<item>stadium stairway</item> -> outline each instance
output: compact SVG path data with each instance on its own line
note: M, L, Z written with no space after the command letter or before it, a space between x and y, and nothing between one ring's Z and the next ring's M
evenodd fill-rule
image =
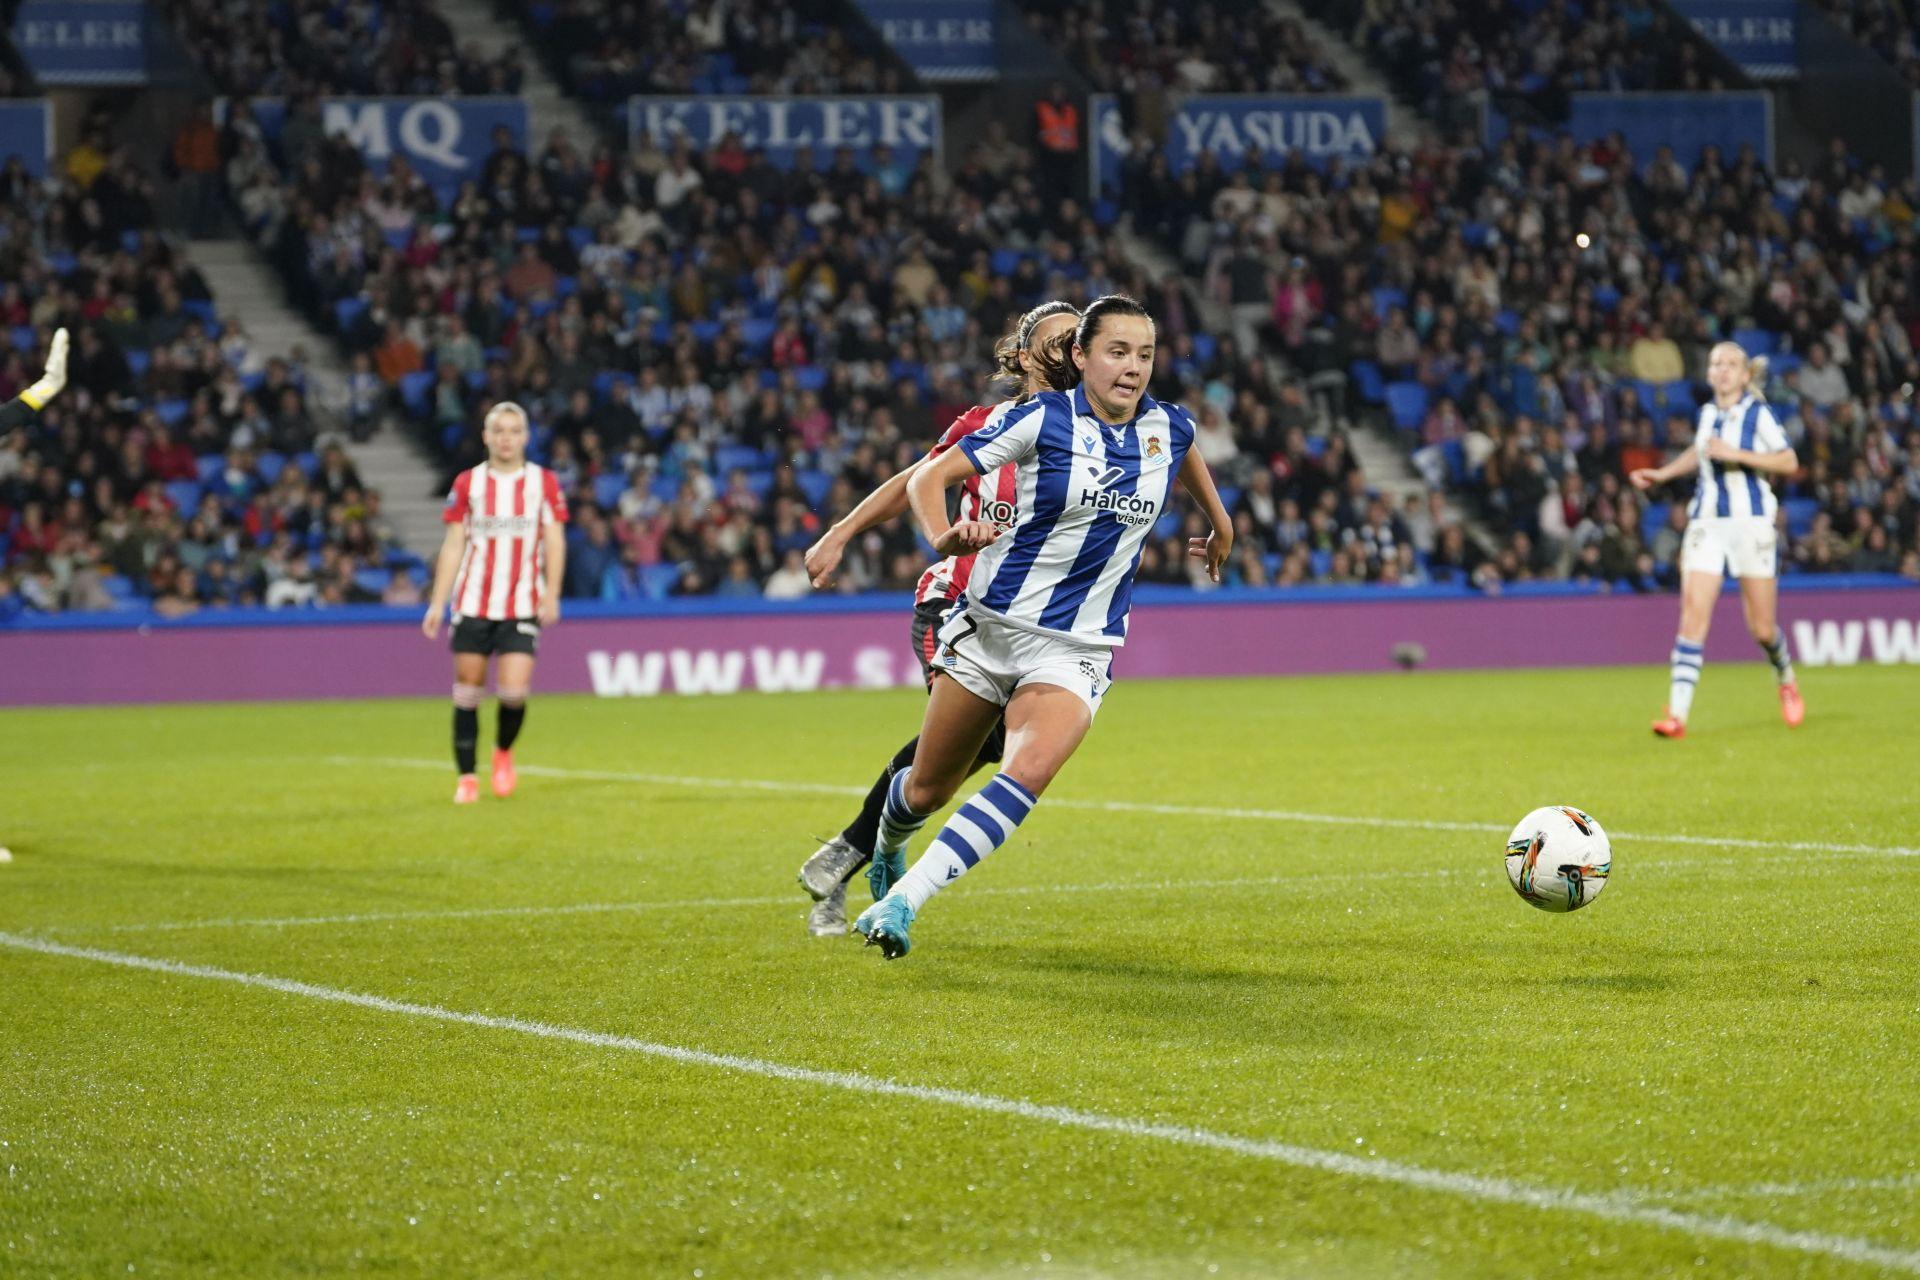
M588 116L577 103L566 97L538 56L522 56L523 79L520 96L527 104L530 135L525 149L530 162L536 163L553 131L560 128L585 160L601 138ZM526 51L527 35L522 28L496 16L491 0L437 0L437 9L457 35L461 45L475 44L487 58L494 58L511 49Z
M287 356L301 348L310 379L309 402L317 421L328 427L338 422L345 399L345 368L334 340L312 327L285 299L285 291L277 274L245 240L190 241L189 256L205 277L222 314L240 322L262 357ZM354 442L339 434L364 482L381 493L382 513L404 548L430 557L442 537L437 468L408 441L398 425L388 420L368 442Z
M1378 70L1371 65L1345 33L1336 31L1308 14L1293 0L1267 0L1270 10L1299 25L1349 84L1348 93L1360 96L1378 96L1387 103L1388 135L1397 143L1405 145L1429 145L1439 141L1438 132L1430 121L1410 102L1399 96Z

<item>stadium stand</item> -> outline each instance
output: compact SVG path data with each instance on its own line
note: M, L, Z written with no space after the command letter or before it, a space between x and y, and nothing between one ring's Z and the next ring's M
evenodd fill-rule
M298 97L308 95L431 95L516 94L523 79L516 52L510 50L490 61L474 49L461 49L447 20L423 0L395 0L347 5L301 0L281 4L217 3L212 0L184 0L170 9L182 46L195 52L202 68L223 92L236 95Z
M165 615L246 603L281 605L418 599L421 565L392 546L380 518L378 495L362 487L344 453L316 430L298 360L263 359L240 327L220 317L201 277L174 242L152 230L155 192L128 156L91 136L61 165L68 176L37 184L10 170L0 178L0 399L10 399L38 376L52 330L64 324L75 333L68 390L45 409L37 426L0 437L0 617L23 611L100 610L149 603Z
M1149 96L1166 93L1307 93L1339 90L1346 87L1342 76L1297 23L1278 14L1263 0L1232 0L1193 7L1171 6L1140 0L1111 3L1040 4L1027 0L1022 6L1029 24L1069 58L1097 90Z
M1816 5L1859 42L1876 53L1900 72L1911 86L1920 89L1920 46L1916 42L1915 20L1910 6L1902 6L1887 0L1815 0Z
M1203 231L1183 240L1191 263L1230 304L1242 337L1290 353L1297 370L1348 369L1352 393L1397 428L1430 481L1469 494L1501 543L1484 563L1467 544L1468 574L1483 584L1568 576L1642 590L1673 582L1676 541L1669 493L1645 504L1623 484L1628 469L1655 464L1691 440L1708 347L1726 337L1773 359L1768 392L1799 450L1804 469L1786 485L1783 515L1794 569L1920 572L1920 435L1914 424L1916 310L1911 247L1917 196L1854 171L1845 185L1767 173L1754 157L1706 154L1690 172L1669 154L1641 158L1547 138L1496 147L1382 152L1367 164L1320 174L1294 159L1252 181L1212 166L1174 177L1142 155L1125 189L1136 224L1169 232L1206 210Z
M1303 0L1303 10L1344 33L1451 137L1478 125L1481 106L1490 100L1550 121L1565 119L1568 93L1660 89L1710 90L1728 87L1711 51L1689 25L1655 0L1597 0L1590 4L1558 0Z

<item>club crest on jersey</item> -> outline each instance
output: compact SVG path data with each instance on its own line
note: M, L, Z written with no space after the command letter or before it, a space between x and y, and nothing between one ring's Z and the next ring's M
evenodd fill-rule
M1145 438L1144 453L1144 458L1148 461L1158 460L1164 457L1164 451L1160 439L1156 436L1149 436Z

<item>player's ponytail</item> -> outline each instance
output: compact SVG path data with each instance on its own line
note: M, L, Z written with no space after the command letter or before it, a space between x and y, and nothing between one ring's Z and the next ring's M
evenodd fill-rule
M1052 300L1037 305L1022 315L1019 321L995 344L996 375L1014 379L1014 394L1024 396L1027 372L1021 361L1022 352L1028 354L1049 386L1060 390L1043 351L1032 346L1032 334L1041 321L1056 315L1079 315L1078 310L1069 303L1059 300ZM1047 347L1058 345L1050 342Z
M1762 401L1766 400L1766 382L1771 360L1765 353L1748 358L1747 365L1749 377L1749 390L1755 398Z

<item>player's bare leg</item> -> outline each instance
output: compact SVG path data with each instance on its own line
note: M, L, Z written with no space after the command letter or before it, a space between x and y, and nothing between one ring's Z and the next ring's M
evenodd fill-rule
M1655 734L1668 739L1684 737L1692 701L1703 666L1705 643L1711 623L1711 615L1721 587L1721 575L1690 570L1682 575L1680 628L1670 660L1670 698L1665 714L1651 725Z
M1744 616L1750 634L1766 655L1776 675L1783 720L1790 727L1797 727L1804 719L1805 712L1785 635L1778 624L1777 604L1778 584L1775 578L1748 577L1741 579L1740 586Z
M1018 688L1006 708L1006 760L992 779L950 816L925 853L886 896L856 922L856 927L891 960L909 951L909 926L928 898L958 878L1010 838L1084 738L1092 722L1092 710L1079 694L1059 685L1038 683Z
M453 742L458 778L454 800L456 804L474 803L479 796L475 762L477 751L479 709L486 679L486 658L483 654L455 654L455 682L453 688Z
M524 723L535 660L531 655L516 653L500 654L495 664L498 699L496 745L493 755L491 783L494 794L503 798L512 794L518 782L511 754L513 745Z

